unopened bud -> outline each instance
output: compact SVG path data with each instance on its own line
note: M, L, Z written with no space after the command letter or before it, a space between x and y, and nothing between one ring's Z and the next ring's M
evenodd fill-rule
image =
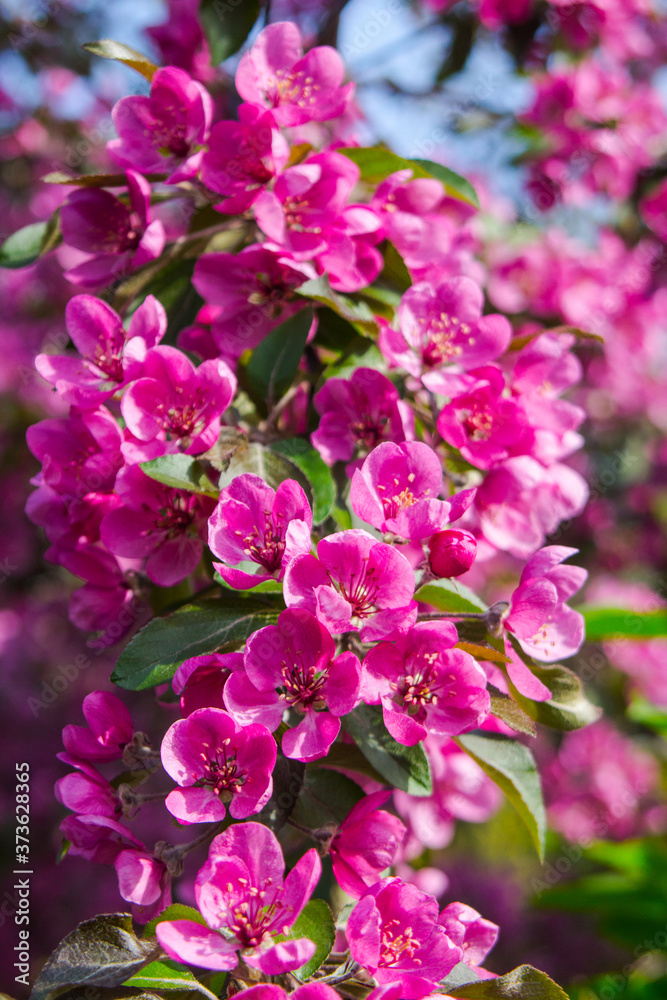
M431 571L439 578L447 578L459 576L467 571L473 563L475 558L477 545L475 537L469 532L461 529L446 529L435 534L431 539L429 547Z

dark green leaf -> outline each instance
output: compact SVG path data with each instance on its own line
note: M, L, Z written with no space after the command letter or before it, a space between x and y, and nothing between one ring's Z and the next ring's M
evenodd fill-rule
M467 180L443 165L425 159L406 159L381 146L376 147L341 149L337 150L352 160L360 168L361 179L372 184L377 184L396 171L410 169L413 173L413 178L422 177L434 177L442 182L446 193L479 209L479 202L475 190Z
M440 986L448 990L479 981L479 977L475 971L468 965L464 962L459 962L443 981L441 979Z
M316 951L311 959L293 973L302 980L306 980L316 972L332 951L335 939L336 931L330 908L324 900L315 897L308 902L295 922L289 930L289 939L308 938L316 944Z
M152 962L126 981L123 985L160 990L177 990L196 991L213 1000L219 999L201 983L195 977L189 970L170 959Z
M667 636L667 609L645 612L637 612L625 609L591 607L584 605L575 609L583 615L586 626L586 640L590 642L612 641L620 638L642 640Z
M236 476L246 473L251 473L259 476L275 491L281 483L288 479L296 481L303 489L312 509L314 502L313 488L307 476L293 460L275 450L253 442L240 445L233 454L225 471L220 475L219 486L220 490L229 485Z
M532 719L520 706L517 702L488 683L487 688L490 695L492 714L499 718L509 726L516 731L532 737L536 737L536 726Z
M318 323L314 343L334 351L345 351L359 336L358 332L352 324L330 308L321 306L318 310Z
M432 782L428 760L420 743L411 747L400 744L387 732L380 707L362 705L342 719L343 726L361 750L364 755L389 784L415 796L430 796L432 792Z
M482 768L485 772L501 789L512 803L527 827L537 850L539 857L543 859L546 828L546 817L539 775L533 756L528 748L508 737L494 733L475 733L456 737L456 741Z
M70 175L63 171L54 171L40 178L43 182L54 184L89 187L127 187L127 179L125 173L108 174ZM166 180L167 173L147 173L143 175L151 184Z
M313 308L303 308L269 333L254 350L246 368L245 373L250 391L259 400L263 401L268 412L272 408L290 386L299 366L313 318Z
M336 487L329 468L315 449L305 439L296 437L271 443L268 447L273 451L285 456L300 469L307 478L312 490L313 520L315 524L319 524L326 519L330 512L336 497Z
M277 612L265 604L229 594L222 600L204 600L184 606L166 617L153 619L132 638L119 657L111 679L121 687L131 690L142 690L170 681L180 664L190 657L207 654L228 643L241 643L253 632L277 620Z
M357 302L333 290L326 275L323 275L315 279L311 279L300 285L296 291L298 295L321 304L330 308L342 318L346 320L359 332L363 334L377 334L377 325L372 312L365 302Z
M279 832L290 817L298 801L305 779L306 767L304 763L285 757L280 747L278 747L276 764L273 771L273 791L269 801L255 818L259 822L267 826L275 833Z
M98 916L81 924L61 941L43 967L32 989L31 1000L45 1000L52 992L71 985L115 986L120 984L137 971L157 952L155 943L137 938L132 928L132 918L130 914L117 913Z
M219 495L219 491L208 477L199 462L188 455L179 453L166 455L141 463L141 469L150 478L173 488L206 495L216 500Z
M87 51L94 55L121 62L135 70L150 81L158 68L146 56L125 44L109 39L102 39L95 42L85 43L82 47Z
M499 663L507 663L511 662L509 658L504 653L500 653L497 649L485 644L463 641L456 643L456 648L461 649L473 656L476 660L489 661Z
M510 690L516 700L531 718L540 723L561 730L569 731L581 728L597 720L602 711L585 697L580 680L575 673L559 664L550 665L538 664L524 652L515 637L510 635L510 641L514 650L531 671L552 693L552 698L544 702L533 701L527 698L518 691L509 679Z
M336 827L342 822L351 810L364 796L362 788L346 776L328 768L309 765L306 769L304 783L295 806L290 815L291 819L310 830L315 831L334 832ZM327 765L332 762L328 753L326 760Z
M443 165L424 159L415 159L410 162L416 164L424 170L426 174L431 176L442 182L445 189L446 194L453 198L463 201L479 209L479 200L475 190L468 180Z
M0 267L12 269L21 268L32 264L40 255L43 243L47 235L48 222L38 222L23 227L8 237L0 248Z
M383 776L375 769L356 744L352 743L340 743L336 742L329 749L326 759L326 765L351 771L381 783L385 783Z
M199 15L211 54L211 64L215 66L237 52L245 42L259 15L260 9L259 0L200 0Z
M513 338L508 347L508 351L512 352L520 350L528 344L538 336L549 333L558 335L563 334L569 334L580 340L593 340L604 344L604 338L597 334L569 325L562 325L546 330L538 330L532 333L519 336Z
M525 1000L568 1000L567 995L547 974L527 965L522 965L502 977L482 981L451 989L450 995L457 998L466 998L466 1000Z
M181 919L194 921L204 926L208 926L204 918L198 910L192 907L182 904L176 903L167 907L144 927L143 934L145 938L155 936L155 931L157 924L165 920L177 920Z
M439 610L452 613L463 612L479 613L489 610L483 601L466 586L453 580L447 579L442 579L427 583L416 592L415 597L418 601L432 605Z
M384 253L384 267L378 279L380 283L386 284L402 293L406 291L412 284L412 279L408 269L400 253L392 243L387 241Z
M51 993L53 1000L78 1000L103 1000L162 1000L155 993L137 988L126 986L104 987L94 986L94 998L92 992L93 988L89 985L82 985L68 989L64 992ZM0 1000L14 1000L5 994L0 993Z

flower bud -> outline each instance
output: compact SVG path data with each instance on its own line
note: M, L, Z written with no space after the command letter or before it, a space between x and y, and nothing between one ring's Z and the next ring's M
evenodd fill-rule
M435 533L431 539L429 547L431 569L438 578L453 577L459 576L467 571L471 566L475 558L477 545L475 537L469 532L461 529L448 529Z

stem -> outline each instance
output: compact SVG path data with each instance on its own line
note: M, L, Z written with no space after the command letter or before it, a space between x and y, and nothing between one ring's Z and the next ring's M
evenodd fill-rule
M340 973L323 977L317 980L318 984L322 983L330 985L335 985L346 981L353 978L356 974L360 967L358 963L348 960Z
M154 852L156 857L164 862L169 872L173 875L179 875L182 870L183 858L189 853L222 831L226 821L223 820L190 842L180 845L172 845L164 841L160 841L155 844Z

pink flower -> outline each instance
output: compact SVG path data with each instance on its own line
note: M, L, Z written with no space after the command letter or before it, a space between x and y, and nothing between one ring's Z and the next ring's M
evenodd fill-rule
M396 878L387 878L377 883L366 891L352 911L348 920L346 931L352 958L365 968L380 984L400 983L402 997L406 1000L417 1000L430 994L437 983L447 975L462 958L463 952L448 936L445 930L438 922L438 907L435 899Z
M238 92L245 101L270 108L277 123L282 126L300 125L310 121L322 121L337 117L343 113L352 93L353 84L341 87L344 74L343 63L337 51L329 46L314 47L304 56L301 34L296 24L289 22L279 22L268 26L260 33L251 49L241 59L236 74L235 81Z
M363 663L362 698L368 703L382 703L385 725L397 741L405 745L414 745L431 732L439 735L454 736L478 727L491 710L484 671L467 652L453 648L458 641L457 630L451 622L420 622L394 643L382 642L368 652Z
M516 401L502 397L505 386L505 380L498 366L489 365L471 372L476 378L475 386L469 391L454 395L450 402L441 410L437 423L437 429L444 440L453 447L458 449L466 460L478 468L487 469L494 467L511 456L531 452L534 441L534 432L522 407Z
M412 413L400 401L398 391L386 377L374 369L357 368L348 379L330 378L314 397L314 406L321 415L320 426L311 436L311 441L328 464L332 465L337 461L350 461L358 450L363 456L383 441L401 442L414 437Z
M63 731L63 741L66 751L73 756L83 760L109 761L119 759L122 755L125 745L131 741L134 729L128 709L118 697L110 692L94 691L85 697L82 704L83 713L89 728L68 724Z
M412 598L414 591L414 576L409 563L401 553L360 529L352 529L335 534L320 541L317 548L317 558L310 554L299 555L288 565L284 582L284 597L288 607L303 608L313 614L335 635L350 630L359 631L362 641L371 641L388 636L396 631L405 632L416 620L417 607Z
M162 253L166 240L164 225L159 219L150 221L150 207L151 187L147 180L133 170L126 170L129 207L108 191L98 188L79 188L70 194L60 210L61 227L65 243L91 255L88 260L65 272L65 277L74 284L89 288L98 288L126 273L158 258Z
M164 863L145 851L131 848L120 851L114 862L118 877L120 896L133 904L133 917L139 923L146 924L171 904L171 877Z
M367 888L375 884L383 871L393 864L398 849L406 833L406 828L398 818L378 808L390 797L390 791L379 791L366 796L350 811L332 838L329 847L333 867L334 877L344 892L356 899L363 895Z
M144 360L142 377L131 384L124 394L121 403L121 411L128 430L135 440L127 439L123 446L123 451L129 461L135 462L150 459L164 454L182 451L188 454L199 454L210 448L217 439L220 426L220 417L232 400L236 387L236 379L226 364L219 360L204 361L197 369L179 349L159 345L148 351Z
M365 460L360 470L355 471L351 482L350 501L355 512L362 520L383 532L391 532L403 538L414 540L426 538L463 514L475 497L475 489L467 490L445 501L438 499L442 486L443 475L440 460L429 446L420 442L404 442L400 444L385 442L376 446Z
M212 511L215 501L207 497L165 486L145 475L138 466L125 466L116 479L115 491L124 504L105 515L100 526L101 539L108 550L119 557L147 558L145 570L150 580L161 586L172 586L187 577L197 566L202 556L206 532L207 519Z
M207 90L182 69L168 66L157 70L152 78L150 96L129 96L117 102L113 110L113 119L119 138L107 143L107 150L112 159L122 167L135 169L142 173L170 171L167 182L173 184L194 177L201 163L203 152L202 147L207 141L214 110L213 102Z
M73 411L67 418L42 420L28 428L26 436L29 449L42 464L41 478L44 483L58 492L83 499L90 492L108 492L112 490L116 474L123 464L120 448L121 442L121 431L116 421L106 408L101 407L80 414Z
M170 957L198 967L223 971L236 968L239 951L245 963L267 975L276 975L298 968L311 958L316 945L307 938L276 942L275 936L284 935L295 922L318 882L321 872L321 863L315 849L310 849L283 880L284 860L279 841L268 828L258 823L247 822L232 827L214 839L209 850L209 857L195 880L195 895L198 906L211 929L189 920L165 921L158 924L156 932L160 944Z
M518 456L509 459L497 468L490 471L477 489L474 505L465 517L464 527L476 530L490 546L520 558L528 558L544 543L546 536L556 530L560 523L581 513L588 498L588 487L582 477L571 468L559 463L546 468L530 456Z
M304 716L297 726L286 731L282 738L282 751L288 757L306 762L324 757L340 731L340 716L348 714L358 704L361 667L357 658L352 652L344 652L335 658L335 644L327 629L307 611L287 610L279 615L277 623L254 632L247 641L244 662L245 673L233 672L225 686L224 697L228 711L242 725L257 721L272 731L278 728L285 710L289 708Z
M663 180L645 197L640 201L640 209L643 219L650 228L663 242L667 242L667 181Z
M138 602L117 558L100 546L83 542L72 548L58 541L47 550L46 556L48 560L63 566L70 572L87 582L71 594L69 608L69 620L79 628L85 631L109 630L109 638L116 641L136 622L139 612Z
M81 356L38 354L35 360L35 366L43 378L55 386L58 393L66 402L84 409L95 407L142 373L142 363L148 350L160 342L166 332L167 320L163 305L151 294L133 314L126 331L118 314L101 300L89 295L79 295L68 301L66 309L66 321L69 334Z
M264 726L256 724L242 728L222 709L202 708L172 725L165 735L161 749L162 762L166 771L181 787L168 795L165 803L169 811L182 823L218 822L226 817L226 803L234 819L244 819L262 809L272 793L272 773L276 758L276 743Z
M429 545L429 566L434 575L439 578L450 578L459 576L468 571L474 562L477 548L476 538L470 532L460 529L447 529L437 532L431 539Z
M557 755L545 770L545 789L550 823L569 840L587 845L594 839L624 840L658 832L663 833L666 825L665 809L656 805L660 798L660 774L658 762L649 754L640 749L627 737L622 735L606 718L578 731L566 734Z
M231 484L222 490L218 503L209 520L209 543L212 554L225 562L213 564L226 582L237 589L245 589L270 579L282 579L289 562L300 554L309 552L311 545L312 512L303 489L293 480L284 480L275 492L258 476L248 473L235 477Z
M199 708L224 708L223 687L233 671L243 671L243 654L238 652L226 654L211 654L189 658L180 665L171 681L174 692L180 696L181 716L186 717Z
M254 211L257 223L267 237L288 251L298 260L309 260L326 250L341 238L345 228L341 214L345 208L350 194L359 177L359 169L350 159L336 152L323 152L311 156L304 162L288 169L278 177L272 191L263 190L254 203Z
M324 983L316 981L300 986L288 995L279 985L264 983L253 986L243 992L248 994L247 1000L288 1000L292 997L296 1000L338 1000L339 994L331 987Z
M482 316L483 294L479 286L467 276L445 279L436 284L424 281L413 285L403 296L398 314L399 331L384 325L381 331L380 348L392 366L402 367L415 377L421 377L425 387L448 396L446 383L443 387L440 368L454 364L466 370L476 368L493 360L505 351L511 338L511 326L506 318L498 314Z
M480 965L495 944L498 936L499 928L496 924L484 918L474 909L468 905L457 902L452 902L441 911L438 922L445 930L449 938L462 949L463 953L462 961L474 968Z
M268 182L282 171L288 160L290 151L287 142L275 125L272 114L252 104L242 104L238 110L239 121L220 121L213 126L206 151L203 156L201 170L201 181L211 190L226 196L225 200L214 206L220 211L230 215L242 213L250 207Z
M54 790L55 797L69 809L76 813L87 815L99 815L117 819L121 816L122 810L117 792L110 784L95 768L83 761L79 761L66 753L58 755L64 762L76 767L79 771L69 773L55 783Z
M569 607L564 602L581 587L587 578L587 571L577 566L563 566L561 562L579 550L561 546L549 546L542 549L529 560L522 573L519 586L512 595L509 611L504 621L505 627L516 635L525 651L542 661L553 662L576 653L584 641L585 628L583 616Z
M298 263L287 252L258 245L246 246L239 254L223 253L207 253L196 262L192 284L216 312L210 316L212 338L219 351L228 356L239 357L245 350L255 348L271 330L303 307L303 300L294 295L294 290L306 281L317 276L311 265Z
M392 795L397 810L408 826L411 838L406 849L408 856L415 857L420 855L425 847L437 849L447 846L454 835L454 819L475 823L485 822L500 806L501 793L476 762L450 739L428 735L423 744L430 762L433 781L433 794L429 797L416 797L397 790Z
M119 853L129 847L135 847L144 851L144 846L128 829L111 817L92 814L67 816L60 825L60 829L64 836L70 843L68 854L99 863L113 864Z

